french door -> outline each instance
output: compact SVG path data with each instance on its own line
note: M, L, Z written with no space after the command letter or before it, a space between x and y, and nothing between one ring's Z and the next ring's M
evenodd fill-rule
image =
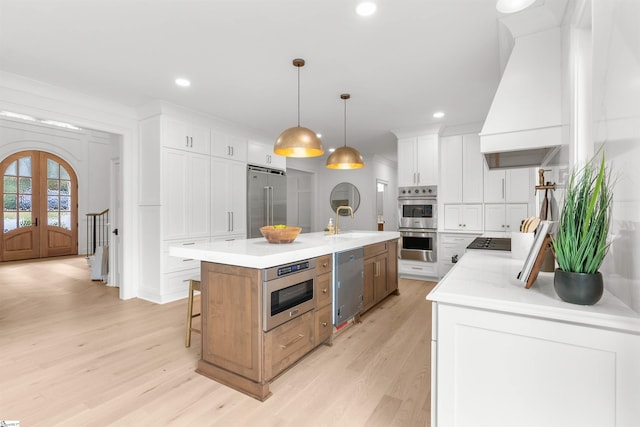
M50 153L38 151L22 151L9 156L0 163L0 172L2 176L0 183L0 193L2 197L2 217L3 229L0 238L0 261L6 261L77 254L77 178L72 168L62 159Z

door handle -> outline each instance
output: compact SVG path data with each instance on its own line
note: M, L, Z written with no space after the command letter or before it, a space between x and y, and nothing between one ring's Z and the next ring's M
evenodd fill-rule
M118 230L117 228L113 230L112 233L117 236L118 236Z
M38 224L38 219L36 216L35 221L35 225L37 228Z

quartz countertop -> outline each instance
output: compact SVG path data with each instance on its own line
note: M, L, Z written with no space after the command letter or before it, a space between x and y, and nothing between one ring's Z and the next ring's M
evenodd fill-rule
M327 235L323 232L307 233L299 234L294 242L286 244L272 244L261 238L211 242L186 246L170 246L169 255L178 257L237 266L262 269L289 263L386 241L400 238L399 232L389 231L346 231L336 235Z
M530 289L526 289L524 283L516 278L525 261L512 258L510 252L467 251L449 272L429 294L426 299L436 302L459 305L541 318L545 318L625 331L640 334L640 314L634 311L606 289L601 300L593 306L576 305L564 302L557 295L554 289L552 272L540 272L536 280Z

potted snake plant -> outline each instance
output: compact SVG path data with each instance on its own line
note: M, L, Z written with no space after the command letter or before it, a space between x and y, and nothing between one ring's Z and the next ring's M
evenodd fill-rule
M552 241L559 268L555 270L554 287L559 297L566 302L584 305L593 305L599 301L603 293L603 279L599 269L609 249L608 236L612 195L612 186L609 172L605 164L605 156L603 150L599 166L594 156L583 168L572 173L568 185L556 235Z

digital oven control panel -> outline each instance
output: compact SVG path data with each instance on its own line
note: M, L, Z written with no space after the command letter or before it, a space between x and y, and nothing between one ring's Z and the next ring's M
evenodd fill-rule
M309 261L305 261L303 262L297 263L285 266L279 267L277 271L277 277L289 274L298 272L309 268Z

